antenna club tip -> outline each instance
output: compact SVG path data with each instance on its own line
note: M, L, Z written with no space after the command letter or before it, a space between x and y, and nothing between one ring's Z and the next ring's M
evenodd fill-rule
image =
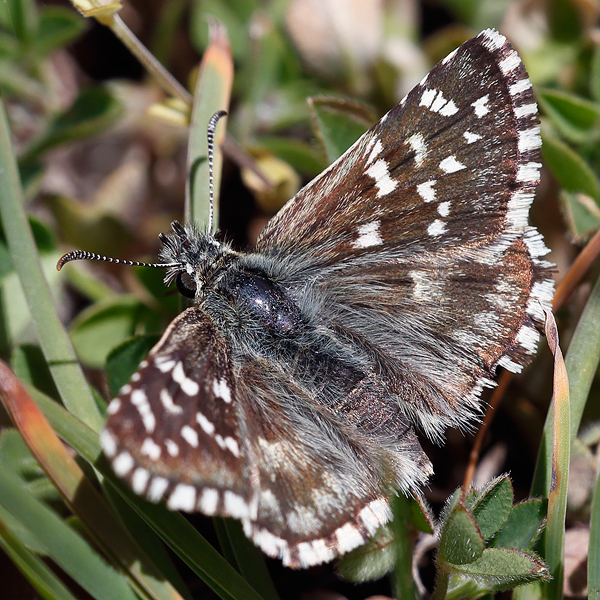
M61 271L62 267L67 263L73 260L74 260L73 252L69 252L65 254L58 260L56 267L57 271Z

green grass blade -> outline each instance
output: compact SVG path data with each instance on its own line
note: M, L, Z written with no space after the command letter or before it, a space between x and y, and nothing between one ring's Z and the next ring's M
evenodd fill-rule
M596 482L592 504L591 512L588 563L588 596L589 600L600 600L600 475L596 477Z
M45 600L77 600L57 576L45 563L39 556L29 550L26 545L14 536L6 526L4 518L9 515L0 506L0 547Z
M5 234L15 269L19 276L43 352L49 365L58 390L66 407L92 428L98 432L104 423L81 369L77 361L70 341L55 310L48 285L43 275L37 251L25 211L18 171L5 110L3 102L0 101L0 213Z
M549 345L555 357L553 389L554 393L553 406L553 458L552 483L549 490L547 527L545 533L545 557L552 580L546 584L547 596L549 600L563 598L565 525L571 440L569 394L569 385L566 369L558 341L558 334L553 315L548 311L546 315L546 333Z
M215 20L210 25L210 42L203 56L195 88L193 108L188 147L188 179L186 191L185 220L205 225L209 222L209 195L207 149L207 126L210 119L218 110L228 110L233 78L233 65L230 46L225 28ZM219 149L225 134L225 118L217 126L215 137L214 177L214 221L213 228L217 228L219 222L218 214L222 156Z
M0 462L0 504L25 528L38 539L49 557L94 598L101 600L137 600L136 596L126 582L125 578L106 563L87 542L72 529L55 513L43 503L33 497L25 486L21 479L4 464Z
M588 398L590 388L600 362L600 278L594 287L571 340L565 359L565 364L569 381L570 411L570 435L571 443L575 438L579 429L583 412ZM552 446L553 428L552 405L548 413L545 425L531 490L531 496L539 496L548 497L552 478Z

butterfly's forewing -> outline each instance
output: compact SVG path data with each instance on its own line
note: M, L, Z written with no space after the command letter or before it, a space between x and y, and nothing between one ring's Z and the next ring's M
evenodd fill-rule
M167 497L169 508L214 515L249 517L256 510L244 445L247 438L245 415L236 397L235 385L227 345L210 320L200 309L190 308L176 318L130 380L108 407L109 416L102 438L103 448L116 474L128 481L135 492L155 502Z
M272 255L301 255L304 268L314 273L315 292L328 299L321 319L375 347L377 365L386 365L391 385L404 401L414 420L435 438L447 425L464 426L479 409L480 390L489 384L497 364L518 371L535 348L543 305L550 303L553 287L547 264L538 258L547 252L539 234L528 226L528 211L539 176L541 142L535 101L526 71L509 41L491 29L467 42L433 68L427 77L329 169L310 183L269 222L258 240L257 248Z

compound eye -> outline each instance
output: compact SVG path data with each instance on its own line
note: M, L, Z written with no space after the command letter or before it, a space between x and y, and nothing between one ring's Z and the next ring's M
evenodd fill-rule
M180 272L176 279L176 284L178 291L185 297L195 299L196 285L192 277L186 272Z

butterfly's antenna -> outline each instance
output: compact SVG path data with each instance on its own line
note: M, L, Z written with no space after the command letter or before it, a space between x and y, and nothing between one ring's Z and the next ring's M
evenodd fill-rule
M213 229L214 209L214 179L213 174L214 152L214 136L217 123L222 117L227 115L227 111L221 110L213 115L209 121L207 129L208 160L209 178L209 214L208 233L212 234Z
M80 250L76 250L67 253L60 258L57 264L57 270L60 271L65 264L74 260L95 260L119 264L124 264L132 266L137 266L157 268L169 268L181 266L179 263L148 263L114 258L100 255L95 253Z

